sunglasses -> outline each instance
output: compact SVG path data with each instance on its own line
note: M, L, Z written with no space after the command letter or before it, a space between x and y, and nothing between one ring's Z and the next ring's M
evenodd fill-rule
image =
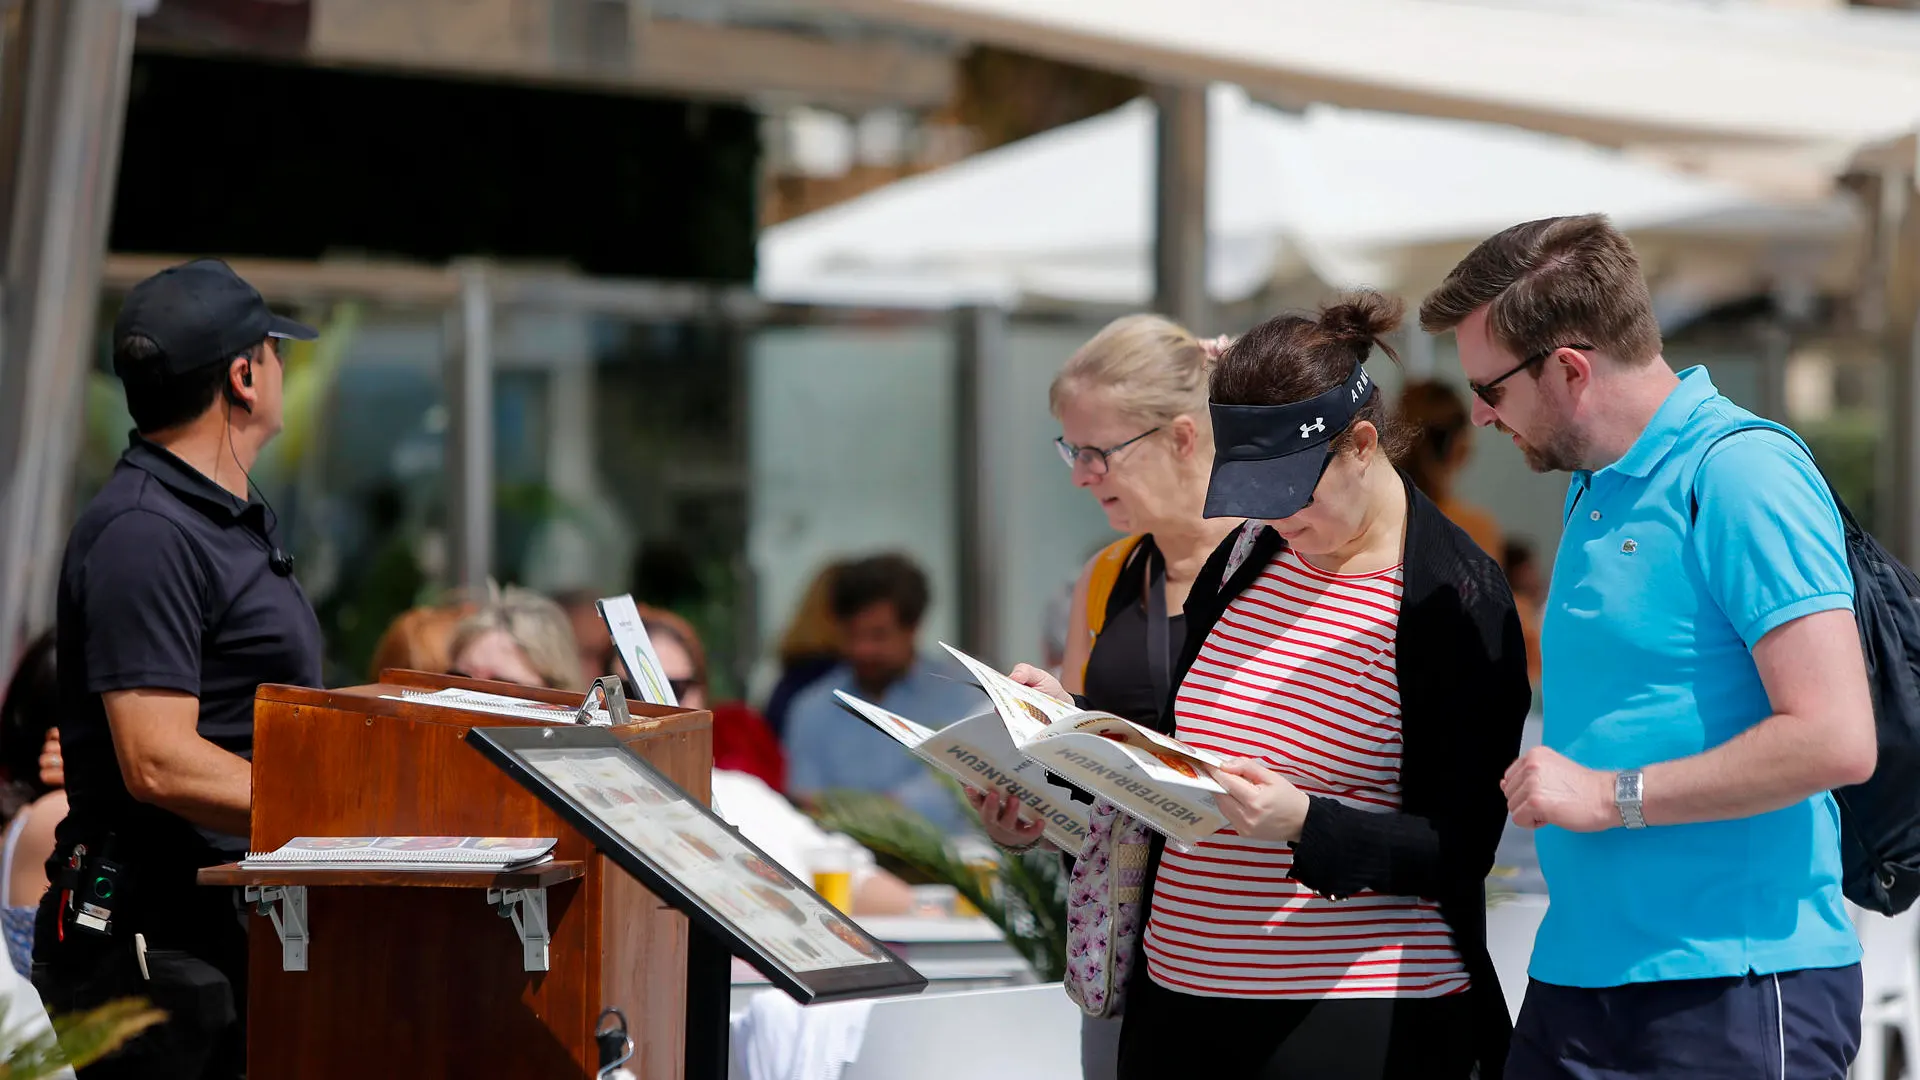
M676 701L684 703L688 693L699 685L693 677L676 679L672 678L667 679L667 683Z
M1521 372L1543 361L1561 349L1572 349L1578 351L1593 351L1595 347L1585 343L1571 343L1551 347L1528 357L1511 369L1487 383L1482 384L1469 381L1469 389L1491 408L1497 408L1502 396L1501 384Z

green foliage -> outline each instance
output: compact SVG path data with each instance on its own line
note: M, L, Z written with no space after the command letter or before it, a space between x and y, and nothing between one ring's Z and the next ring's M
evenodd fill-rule
M1878 527L1878 456L1883 443L1880 418L1876 412L1840 412L1827 419L1795 426L1798 432L1807 443L1835 491L1870 532Z
M0 1080L42 1080L69 1066L80 1068L105 1057L148 1028L163 1021L166 1015L141 999L129 998L111 1002L86 1012L53 1018L53 1033L42 1035L10 1051L0 1069Z
M1000 929L1011 947L1025 959L1043 981L1056 981L1064 976L1066 939L1066 875L1059 856L1050 850L1015 854L1002 851L991 883L975 873L954 850L944 833L921 816L878 794L841 790L824 793L820 800L820 824L830 830L844 833L876 853L905 865L925 879L952 886Z

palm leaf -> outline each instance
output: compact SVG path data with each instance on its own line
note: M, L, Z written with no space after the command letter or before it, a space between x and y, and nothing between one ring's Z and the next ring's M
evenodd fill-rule
M845 834L877 853L895 860L930 880L951 886L1000 929L1008 942L1044 982L1059 980L1065 972L1065 873L1055 852L999 853L996 873L989 881L973 871L937 826L881 794L837 789L823 794L818 801L821 826Z
M285 368L283 376L283 431L262 454L264 471L281 477L297 471L304 457L317 445L329 420L325 407L362 319L362 308L358 302L346 302L336 305L319 326L320 338L312 342L280 341Z
M113 1001L88 1011L53 1018L52 1032L42 1034L11 1050L0 1068L0 1080L44 1080L66 1067L82 1068L113 1052L148 1028L163 1021L167 1015L142 999L130 998Z

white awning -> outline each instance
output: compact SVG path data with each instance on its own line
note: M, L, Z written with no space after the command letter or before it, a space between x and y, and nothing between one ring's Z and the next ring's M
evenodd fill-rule
M1911 14L1850 9L1792 12L1747 10L1753 5L1696 6L1609 0L1163 0L824 0L865 16L1163 80L1232 82L1277 99L1502 122L1617 145L1648 141L1747 141L1800 144L1838 166L1857 148L1920 129L1920 33Z
M1249 100L1234 87L1215 86L1210 94L1208 286L1215 300L1235 301L1292 281L1371 286L1412 295L1431 287L1473 243L1517 221L1565 213L1605 212L1653 253L1669 277L1685 262L1692 276L1710 262L1720 286L1739 295L1760 278L1822 284L1827 266L1855 264L1842 254L1860 229L1857 211L1838 196L1806 203L1761 199L1737 188L1565 138L1502 126L1323 107L1292 115ZM758 289L776 301L903 305L1066 301L1135 305L1151 295L1153 107L1138 99L1112 112L1042 133L765 230L759 245Z

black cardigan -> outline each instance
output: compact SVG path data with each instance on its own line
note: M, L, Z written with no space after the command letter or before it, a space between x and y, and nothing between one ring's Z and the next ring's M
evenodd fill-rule
M1365 890L1437 900L1470 976L1480 1080L1502 1077L1511 1031L1507 1006L1486 946L1485 884L1507 816L1500 780L1517 754L1531 698L1522 628L1501 567L1408 482L1411 504L1405 544L1403 594L1396 640L1396 661L1402 713L1401 811L1386 814L1356 810L1329 798L1314 797L1293 854L1292 878L1316 893L1338 899ZM1174 673L1174 694L1227 605L1261 575L1285 542L1269 527L1230 581L1220 584L1237 532L1219 546L1199 573L1186 605L1187 637ZM1164 842L1154 835L1146 883L1148 902ZM1137 954L1133 977L1145 978L1146 959ZM1173 707L1163 710L1169 735Z

